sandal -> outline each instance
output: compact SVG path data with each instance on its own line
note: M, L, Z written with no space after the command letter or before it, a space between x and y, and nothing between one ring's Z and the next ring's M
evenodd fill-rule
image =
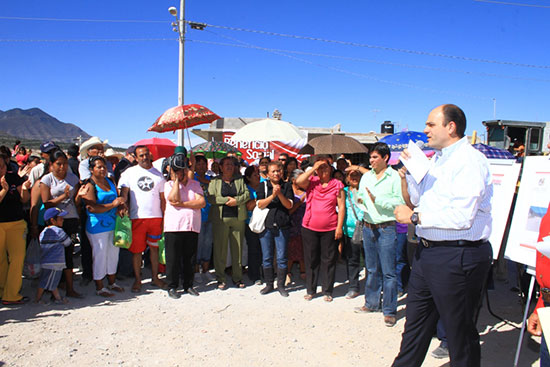
M330 295L325 295L323 299L324 299L325 302L331 302L333 301L333 297Z
M96 293L96 295L107 298L109 297L113 297L115 295L106 288L102 288L101 290L97 290Z
M313 295L309 294L305 294L307 295L304 295L304 299L307 301L311 301L313 299Z
M23 296L20 300L14 301L7 301L3 300L2 303L2 304L7 306L12 305L21 305L26 303L29 301L29 297Z
M227 288L228 288L226 283L219 281L217 285L217 289L222 290L227 290Z
M65 297L58 299L54 299L53 303L59 305L67 304L69 302L67 298Z
M120 286L115 282L107 287L109 290L121 293L124 292L124 288Z
M235 283L235 287L242 289L243 289L247 286L241 281L239 281Z

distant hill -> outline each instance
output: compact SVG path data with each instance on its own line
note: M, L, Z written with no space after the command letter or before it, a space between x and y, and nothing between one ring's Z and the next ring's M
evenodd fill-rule
M21 140L33 140L41 142L47 140L51 140L57 143L72 143L74 138L81 136L83 141L87 140L91 136L74 124L62 122L38 108L33 108L25 110L19 108L15 108L7 111L0 111L0 131L4 132L8 135L19 138ZM11 146L14 146L12 141Z

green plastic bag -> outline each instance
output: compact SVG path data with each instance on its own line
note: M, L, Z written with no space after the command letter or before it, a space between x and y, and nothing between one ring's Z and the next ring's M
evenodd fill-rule
M164 232L158 242L159 254L159 263L164 265L166 264L165 251L165 245Z
M117 247L127 249L130 247L132 240L132 224L131 219L127 216L121 217L117 215L116 219L114 235L114 245Z

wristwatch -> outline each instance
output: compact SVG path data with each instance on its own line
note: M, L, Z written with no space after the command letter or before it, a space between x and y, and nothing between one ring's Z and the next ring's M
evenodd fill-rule
M418 225L419 221L419 216L417 212L413 212L413 213L410 218L412 224L414 225Z

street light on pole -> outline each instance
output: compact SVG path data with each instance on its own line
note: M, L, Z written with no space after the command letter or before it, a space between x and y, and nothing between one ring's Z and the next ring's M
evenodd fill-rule
M176 32L178 32L179 38L179 62L178 85L178 105L183 107L184 103L184 56L185 34L185 0L180 0L180 6L179 19L178 16L178 12L175 7L171 7L167 10L171 13L170 14L176 17L176 21L172 23L173 29ZM184 143L184 133L183 129L179 129L177 136L177 144L183 147Z

